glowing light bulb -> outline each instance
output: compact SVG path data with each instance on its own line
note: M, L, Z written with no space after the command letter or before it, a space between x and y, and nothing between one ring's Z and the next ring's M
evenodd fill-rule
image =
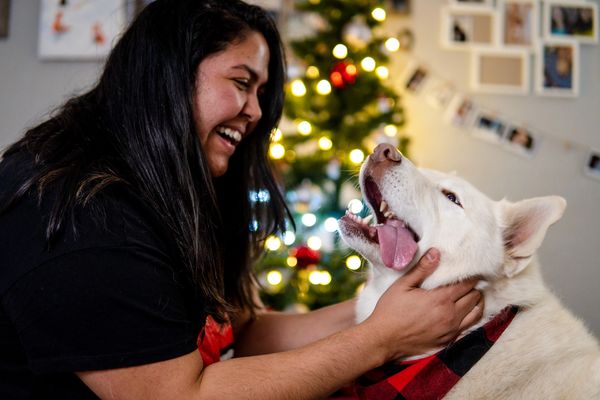
M352 199L348 204L348 210L354 214L358 214L359 213L363 210L364 206L361 200L357 199Z
M307 246L313 250L318 251L322 246L322 240L317 236L312 236L307 239Z
M386 13L384 9L379 7L378 7L374 9L371 14L373 18L377 21L382 22L386 19Z
M328 285L331 283L332 279L332 278L331 274L327 271L322 271L321 274L321 285Z
M278 237L274 236L269 236L265 242L265 245L267 249L271 251L275 251L279 249L281 246L281 241Z
M355 255L352 255L346 259L346 267L349 269L354 271L359 269L361 267L362 263L361 258Z
M331 93L332 88L330 83L326 80L323 80L319 81L316 88L318 93L322 95L327 95Z
M268 272L267 277L267 281L270 285L275 286L280 284L281 283L283 278L281 273L279 271L273 270Z
M281 130L282 129L277 128L273 131L272 132L271 137L271 141L272 141L276 142L281 140L283 138L283 134Z
M324 223L324 227L327 232L336 232L338 228L338 223L336 218L332 217L328 218L327 218Z
M315 270L316 271L312 271L309 275L309 282L314 285L319 285L321 282L321 271Z
M295 233L291 231L287 231L283 233L283 241L285 245L289 246L293 244L295 242L296 238Z
M297 79L291 82L291 91L293 95L297 97L301 97L305 95L306 93L306 87L303 82L299 79Z
M376 68L375 72L380 79L387 79L389 76L389 71L387 67L383 66L380 66Z
M269 154L272 159L282 159L285 155L285 150L284 146L278 143L275 143L271 145L269 150Z
M329 138L325 137L321 137L318 142L320 150L328 150L332 148L333 144L331 140Z
M315 215L311 213L307 213L302 216L301 220L304 226L311 227L315 225L317 220L317 219Z
M315 66L309 66L306 71L306 76L311 79L315 79L319 77L320 75L320 73L317 67Z
M348 50L346 46L342 44L337 44L333 49L332 53L334 57L339 58L337 59L342 59L346 58L348 54Z
M359 164L363 162L365 157L363 151L359 149L355 149L351 151L349 155L350 160L355 164Z
M290 267L295 267L297 265L298 261L296 257L291 256L286 259L287 266L288 265Z
M396 136L398 132L398 128L394 125L390 124L384 127L384 133L389 137L394 137Z
M369 71L369 72L374 70L376 66L376 61L371 57L365 57L361 62L361 66L365 71Z
M387 50L391 52L395 52L399 50L400 48L400 44L399 40L393 37L391 37L385 41L385 46Z
M310 134L312 131L312 125L307 121L302 121L298 124L297 129L300 134L305 136L310 135Z

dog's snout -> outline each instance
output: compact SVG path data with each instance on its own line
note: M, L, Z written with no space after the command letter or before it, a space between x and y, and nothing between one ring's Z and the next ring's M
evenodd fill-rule
M390 144L384 143L376 146L371 157L375 162L390 161L400 163L402 159L400 152L393 146Z

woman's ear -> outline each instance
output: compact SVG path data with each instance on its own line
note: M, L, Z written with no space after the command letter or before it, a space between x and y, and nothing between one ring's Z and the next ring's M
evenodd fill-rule
M514 276L521 272L529 263L535 252L541 245L549 227L561 218L566 207L566 200L558 196L549 196L528 199L515 203L505 203L503 219L505 228L503 233L506 257L503 269L504 274L508 277Z

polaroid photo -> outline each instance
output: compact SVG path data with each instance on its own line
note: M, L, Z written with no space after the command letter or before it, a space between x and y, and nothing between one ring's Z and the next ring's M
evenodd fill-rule
M0 0L0 39L7 38L9 33L9 27L10 5L10 0Z
M422 91L425 84L429 78L429 72L427 68L417 63L411 63L406 69L404 76L403 83L403 87L405 91L413 94L418 94Z
M399 14L406 15L410 14L411 6L411 0L386 0L387 9L393 14Z
M538 41L539 2L537 0L499 0L497 5L499 14L499 31L500 37L499 41L501 46L512 48L525 48L534 51Z
M431 78L424 90L424 96L427 103L436 110L445 110L449 105L456 93L456 90L453 84L434 77Z
M493 0L449 0L449 4L456 6L471 7L485 8L489 8L493 7Z
M566 0L562 1L554 0L548 0L544 2L543 25L543 32L544 38L548 40L555 39L574 39L582 43L598 43L599 39L598 26L598 6L596 2L577 0Z
M555 40L551 41L545 41L540 44L536 56L536 65L535 69L536 81L536 92L541 95L553 96L576 97L579 92L579 43L573 40Z
M529 129L522 126L513 125L509 125L504 138L504 143L508 149L520 155L531 157L538 150L540 143L540 138Z
M456 94L452 99L445 113L444 118L446 122L453 126L460 128L467 129L471 127L477 114L477 108L473 100L462 94Z
M591 150L587 156L585 165L584 170L585 175L595 179L600 180L600 151L596 150Z
M126 23L126 13L125 0L106 0L86 3L85 8L74 2L60 2L53 0L42 0L40 11L39 46L38 52L41 59L97 60L107 56L117 38L124 28Z
M443 7L441 13L441 44L443 48L454 50L469 50L475 47L492 47L496 45L498 41L497 26L497 12L492 8L449 7Z
M507 49L498 48L496 49L475 49L471 55L471 86L474 91L501 94L507 94L524 95L529 93L530 87L530 55L528 51L524 49Z
M506 131L506 123L496 115L488 111L483 110L478 112L471 130L472 135L481 139L494 143L500 143L504 138Z

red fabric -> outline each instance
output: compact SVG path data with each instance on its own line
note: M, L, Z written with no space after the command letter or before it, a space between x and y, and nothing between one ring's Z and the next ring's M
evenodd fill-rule
M229 323L220 325L209 315L206 320L205 325L199 334L197 342L199 351L201 355L205 367L221 360L221 356L225 354L228 350L232 348L234 340L232 327Z

